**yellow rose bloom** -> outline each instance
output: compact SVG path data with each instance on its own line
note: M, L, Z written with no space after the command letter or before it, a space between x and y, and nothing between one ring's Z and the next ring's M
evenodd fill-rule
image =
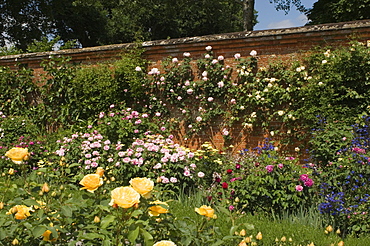
M24 205L17 205L13 207L6 213L7 215L11 214L15 214L15 218L18 220L26 219L27 217L31 215L30 212L31 210L32 212L31 208Z
M159 214L169 213L167 212L169 212L167 208L164 207L168 207L168 204L166 202L162 202L158 200L157 200L153 202L150 202L150 204L154 204L154 206L149 207L149 214L152 216L159 216ZM163 205L165 206L160 206Z
M56 238L54 238L50 239L50 235L53 233L49 230L47 230L42 234L43 238L43 241L54 242L58 239Z
M135 178L130 180L130 184L132 187L134 189L140 194L145 197L148 196L153 189L154 187L154 183L151 179L147 178Z
M98 167L96 171L96 175L97 173L101 178L104 174L104 169L102 167Z
M28 160L30 155L27 148L15 147L6 152L5 155L6 157L10 158L13 162L17 164L21 164L24 160Z
M164 240L160 241L154 244L153 246L176 246L176 244L174 242L170 241L169 241Z
M93 194L96 189L97 189L103 184L103 180L99 174L89 174L85 176L84 176L82 180L81 180L79 184L85 187L80 188L82 189L80 190L85 189Z
M256 236L257 241L258 240L262 240L263 236L262 238L262 234L260 231Z
M196 212L201 215L211 218L214 218L214 214L215 210L210 207L205 205L203 205L199 208L195 208L195 212Z
M116 205L123 208L128 208L132 207L140 202L140 194L135 190L131 187L125 186L127 187L120 187L116 188L112 191L111 192L111 202L108 204L112 206Z

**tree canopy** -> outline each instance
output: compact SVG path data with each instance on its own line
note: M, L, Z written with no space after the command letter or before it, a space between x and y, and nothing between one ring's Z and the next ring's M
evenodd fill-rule
M313 8L308 11L307 16L309 20L309 24L316 24L333 23L349 21L355 20L370 19L370 0L318 0L313 6Z
M253 30L253 26L257 23L254 8L255 0L126 0L0 0L0 19L2 24L0 28L0 46L4 47L8 42L18 50L28 51L31 44L33 51L35 41L43 41L58 38L61 43L76 39L81 47L87 47L110 44L132 42L136 40L158 40L162 39L205 35L249 30ZM293 5L301 11L303 7L300 0L268 0L278 10L289 11Z

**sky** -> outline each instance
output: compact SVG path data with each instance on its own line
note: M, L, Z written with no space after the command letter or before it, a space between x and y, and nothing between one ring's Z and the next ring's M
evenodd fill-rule
M304 26L307 21L307 17L303 14L296 10L294 6L287 15L284 11L278 11L274 8L274 4L270 3L269 0L255 0L255 8L258 12L258 19L259 23L255 25L254 30L278 29L281 28L297 27ZM307 8L311 8L314 3L319 0L301 0L301 3Z

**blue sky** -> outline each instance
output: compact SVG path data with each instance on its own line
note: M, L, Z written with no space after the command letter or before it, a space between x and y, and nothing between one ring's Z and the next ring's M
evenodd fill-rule
M255 0L255 8L258 12L258 19L259 23L254 27L254 30L262 30L271 29L284 28L304 26L307 21L307 17L303 14L297 11L294 6L286 16L285 11L278 11L274 8L274 4L272 4L267 0ZM319 0L301 0L301 3L307 8L311 8L314 3Z

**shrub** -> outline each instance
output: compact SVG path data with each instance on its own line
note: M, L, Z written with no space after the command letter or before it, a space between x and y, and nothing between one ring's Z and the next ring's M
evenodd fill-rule
M317 185L310 174L309 170L302 168L294 157L280 155L274 148L270 142L266 141L264 145L253 150L244 149L241 153L241 155L237 161L232 163L233 166L228 165L221 169L220 176L215 178L216 186L216 191L215 198L224 199L229 205L229 210L240 210L251 213L280 214L284 211L288 211L292 214L302 208L311 206L314 202L314 187Z

